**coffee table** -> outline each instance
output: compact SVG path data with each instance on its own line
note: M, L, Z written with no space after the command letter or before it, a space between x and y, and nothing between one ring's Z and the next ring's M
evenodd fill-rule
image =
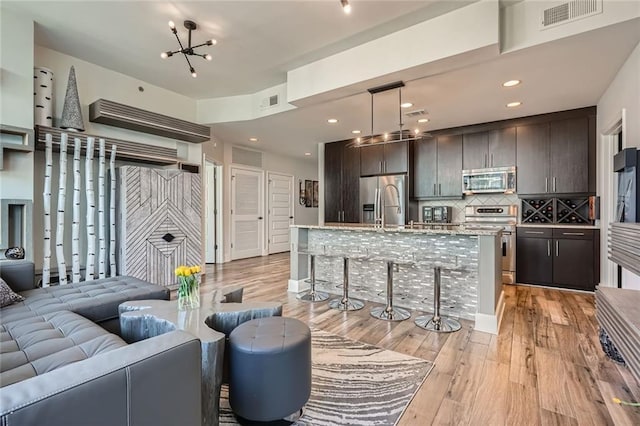
M242 288L233 286L224 288L201 296L201 308L182 311L177 310L177 300L135 300L119 304L120 329L122 338L129 343L135 342L176 330L182 330L190 333L199 338L201 342L202 425L218 425L220 390L223 380L224 351L227 337L236 326L252 319L282 315L282 305L277 302L242 302Z

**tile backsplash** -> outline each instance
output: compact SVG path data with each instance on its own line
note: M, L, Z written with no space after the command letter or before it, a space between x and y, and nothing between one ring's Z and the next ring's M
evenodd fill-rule
M422 218L422 206L452 206L452 222L464 222L464 208L469 205L504 205L517 204L519 210L521 204L517 194L476 194L478 195L465 196L465 198L458 200L445 200L423 201L419 202L420 221Z

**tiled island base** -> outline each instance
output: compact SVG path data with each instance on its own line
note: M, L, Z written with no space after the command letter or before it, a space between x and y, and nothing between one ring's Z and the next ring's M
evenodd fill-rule
M474 320L477 307L478 260L478 237L465 235L429 235L405 233L401 234L310 229L308 243L310 248L325 247L328 252L345 248L344 252L349 253L349 247L366 249L368 259L350 259L350 296L369 301L385 303L386 297L386 259L400 261L394 272L394 303L398 306L429 312L433 310L433 291L434 275L433 264L428 260L436 260L444 266L442 270L441 309L443 314ZM320 280L316 285L319 290L334 294L342 294L342 290L336 286L342 284L343 270L341 256L316 256L316 278ZM456 257L459 265L455 267Z
M308 253L315 253L316 289L338 295L342 295L343 266L342 255L349 257L349 297L380 303L386 303L386 260L398 261L393 276L394 305L424 312L433 312L434 300L434 266L441 266L441 314L476 321L476 329L497 334L502 302L500 236L496 231L382 229L342 226L330 226L320 227L292 227L291 278L289 284L289 291L300 291L309 287L304 281L309 276Z

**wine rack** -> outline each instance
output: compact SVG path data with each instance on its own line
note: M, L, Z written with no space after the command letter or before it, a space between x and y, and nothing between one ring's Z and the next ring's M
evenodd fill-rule
M593 225L594 221L589 219L589 197L556 197L544 199L522 199L522 204L521 213L522 217L521 222L524 224L556 224L579 225Z
M557 223L562 224L592 224L592 222L589 218L589 198L556 198L557 208Z
M543 223L545 224L554 223L554 198L548 199L532 199L522 200L522 223Z

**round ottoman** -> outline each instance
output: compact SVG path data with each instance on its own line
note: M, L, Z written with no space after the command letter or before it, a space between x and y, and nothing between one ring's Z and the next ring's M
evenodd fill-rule
M243 323L232 331L229 338L229 377L229 403L234 413L243 418L254 421L272 421L284 418L300 410L309 399L311 387L311 336L309 328L299 320L281 317L267 317L253 320Z

